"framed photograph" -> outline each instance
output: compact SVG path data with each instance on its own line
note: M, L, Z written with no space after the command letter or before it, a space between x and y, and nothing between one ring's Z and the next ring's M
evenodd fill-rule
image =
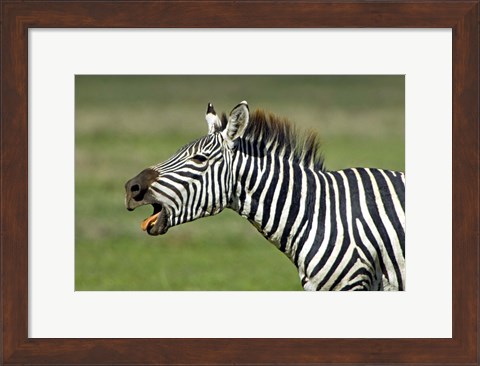
M478 150L478 1L390 2L373 3L351 2L262 3L246 2L43 2L23 3L8 1L2 3L1 243L2 255L2 362L6 364L294 364L325 363L478 364ZM323 157L309 157L294 149L290 158L335 169L364 166L406 171L406 274L398 277L397 286L406 291L380 292L290 291L310 288L284 255L272 246L251 245L235 222L243 219L219 215L174 228L178 223L160 220L172 205L143 202L144 168L164 173L161 163L188 141L225 129L226 148L234 149L233 117L274 126L289 124L318 131ZM204 167L205 151L192 157L194 168ZM340 282L316 284L315 289L336 289ZM217 245L217 240L238 245ZM277 114L265 116L261 109Z

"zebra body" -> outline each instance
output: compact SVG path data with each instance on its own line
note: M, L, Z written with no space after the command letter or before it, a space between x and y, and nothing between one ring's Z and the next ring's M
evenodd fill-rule
M153 235L163 234L172 226L221 212L226 207L231 208L250 221L264 237L284 252L297 267L304 290L403 290L405 285L405 233L404 198L405 182L403 173L378 169L354 168L337 171L326 171L318 151L318 140L313 133L302 140L293 131L287 122L258 111L251 115L245 101L233 109L229 117L218 118L211 104L207 108L208 135L185 146L167 161L146 169L126 183L126 205L129 210L148 203L154 206L154 214L143 223L144 230Z

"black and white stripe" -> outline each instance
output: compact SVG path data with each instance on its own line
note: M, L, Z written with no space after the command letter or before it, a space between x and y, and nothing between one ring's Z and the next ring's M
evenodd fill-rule
M261 169L248 152L251 148L248 141L243 142L233 166L235 191L240 193L233 199L238 200L238 213L251 221L264 236L288 256L297 267L304 287L313 290L393 289L404 290L405 246L404 186L404 173L376 169L356 168L333 172L317 171L293 162L274 146L264 161L265 169Z

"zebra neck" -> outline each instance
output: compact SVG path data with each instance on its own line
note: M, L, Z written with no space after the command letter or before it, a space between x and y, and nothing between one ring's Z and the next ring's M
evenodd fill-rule
M230 207L249 220L265 238L274 244L294 262L293 253L297 242L303 239L309 222L313 221L314 211L307 199L307 191L320 185L319 173L309 167L305 167L291 160L271 156L266 159L250 158L248 162L239 163L236 170L237 174L234 180L234 191L232 203Z

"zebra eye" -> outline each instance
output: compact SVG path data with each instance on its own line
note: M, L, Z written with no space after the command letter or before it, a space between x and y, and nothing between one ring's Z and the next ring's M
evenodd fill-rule
M191 160L195 163L200 164L201 164L208 160L207 157L206 157L202 155L197 155L193 156Z

